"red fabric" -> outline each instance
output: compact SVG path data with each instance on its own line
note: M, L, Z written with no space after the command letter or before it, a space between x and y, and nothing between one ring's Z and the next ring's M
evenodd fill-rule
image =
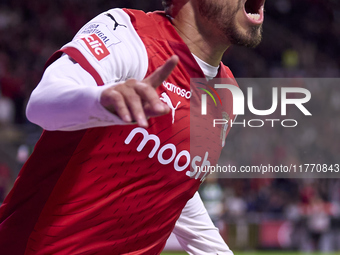
M29 236L32 232L40 214L54 187L77 146L77 142L81 139L84 131L70 133L64 132L49 132L45 131L42 135L32 155L22 169L11 191L0 208L0 246L1 254L16 255L20 255L24 254ZM48 143L50 146L43 146Z
M222 148L215 143L220 143L220 129L210 130L201 138L194 136L196 140L207 139L204 146L196 146L192 143L190 101L161 85L157 90L161 96L165 92L174 105L180 103L172 125L172 114L149 119L149 129L141 129L134 125L103 127L74 132L45 132L39 141L32 156L22 170L15 186L5 204L1 207L0 250L12 255L21 254L128 254L160 254L184 206L197 190L200 184L200 179L188 178L187 173L191 163L186 156L186 152L194 152L198 162L202 162L205 153L209 150L209 160L214 165L217 161ZM190 52L163 13L154 13L146 14L140 11L124 10L129 14L136 29L147 49L149 60L148 75L152 72L172 55L179 55L181 62L166 81L190 92L190 77L205 77ZM64 51L81 64L87 71L92 69L78 51L71 50ZM220 71L221 76L229 76L228 70L223 67ZM201 126L204 130L211 117ZM231 114L230 102L226 110Z

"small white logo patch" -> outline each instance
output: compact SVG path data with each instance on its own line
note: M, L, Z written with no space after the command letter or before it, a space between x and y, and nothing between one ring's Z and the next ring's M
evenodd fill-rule
M162 101L166 103L172 111L172 124L174 124L175 120L175 112L180 104L181 104L181 101L178 102L176 106L177 107L174 107L169 96L165 93L167 92L164 92L160 95L163 96L159 99Z

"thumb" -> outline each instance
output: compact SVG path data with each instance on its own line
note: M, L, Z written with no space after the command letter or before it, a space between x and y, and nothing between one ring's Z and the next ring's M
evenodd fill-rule
M174 55L173 55L161 66L156 69L153 73L143 80L144 83L148 83L149 84L153 87L156 88L163 83L163 82L171 73L178 63L179 59L178 56Z

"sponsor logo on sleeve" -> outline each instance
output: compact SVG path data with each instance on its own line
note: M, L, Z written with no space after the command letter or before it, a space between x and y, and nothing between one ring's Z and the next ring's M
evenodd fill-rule
M92 35L88 35L81 37L81 40L85 43L87 47L93 55L98 61L100 61L109 55L111 54L105 45L105 43L95 34L90 34Z
M109 13L104 14L111 19L113 20L114 24L113 28L114 32L118 27L123 27L127 28L127 26L123 24L118 23L114 17Z
M113 33L111 29L109 29L107 24L102 23L91 23L87 25L78 33L79 34L75 37L81 38L86 35L90 35L95 34L104 42L106 47L108 48L112 45L113 45L117 44L121 42Z

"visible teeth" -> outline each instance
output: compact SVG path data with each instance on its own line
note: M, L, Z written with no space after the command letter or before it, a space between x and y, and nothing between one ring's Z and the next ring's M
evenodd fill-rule
M247 16L253 19L254 20L259 20L260 18L260 14L257 14L247 13Z

